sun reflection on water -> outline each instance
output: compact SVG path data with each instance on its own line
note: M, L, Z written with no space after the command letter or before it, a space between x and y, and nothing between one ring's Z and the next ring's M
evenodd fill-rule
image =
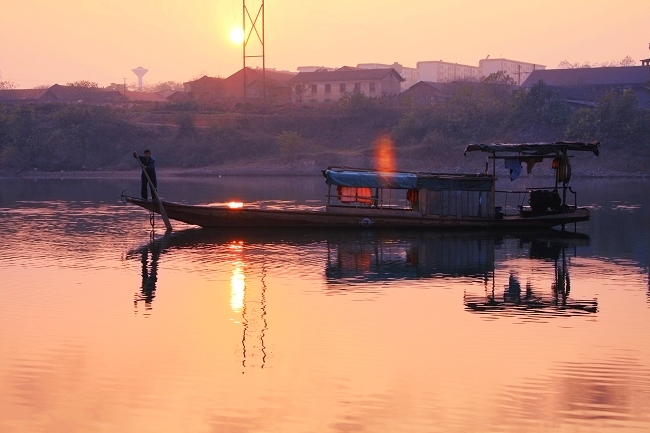
M237 256L233 262L234 268L232 271L231 279L231 293L230 304L231 308L234 313L239 313L242 311L243 307L245 292L245 285L244 262L242 261L241 254L243 251L243 241L233 241L228 247L229 251L234 252Z
M231 294L230 305L233 312L237 313L241 312L243 307L243 303L245 288L245 276L243 270L243 263L238 260L235 264L235 268L232 273L231 280Z

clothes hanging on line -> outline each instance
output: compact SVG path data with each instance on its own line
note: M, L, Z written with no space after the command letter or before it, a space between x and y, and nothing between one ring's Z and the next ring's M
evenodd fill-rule
M513 181L520 176L522 169L521 163L519 159L505 159L505 167L510 170L509 171L509 176L511 181Z
M541 162L545 159L538 157L528 157L526 158L520 158L520 162L526 162L527 174L531 174L533 166L537 163Z

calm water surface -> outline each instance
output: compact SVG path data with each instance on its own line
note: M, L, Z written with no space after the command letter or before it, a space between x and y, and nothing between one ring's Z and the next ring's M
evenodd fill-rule
M139 178L125 180L0 179L0 432L581 432L650 431L650 295L648 278L650 235L650 184L646 181L578 181L579 202L594 209L591 221L577 225L578 235L567 237L548 232L530 234L387 231L247 231L201 230L176 223L172 236L164 236L160 219L152 236L147 212L118 202L124 188L137 195ZM266 205L320 206L326 189L321 178L275 178L247 180L234 177L199 181L162 179L163 198L197 204L238 200Z

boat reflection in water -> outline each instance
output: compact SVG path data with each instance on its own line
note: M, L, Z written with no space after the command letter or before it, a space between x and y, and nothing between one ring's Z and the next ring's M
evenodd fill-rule
M490 315L522 315L542 317L561 315L588 314L597 312L597 300L575 300L570 297L571 285L569 274L570 254L577 246L588 245L590 239L584 235L563 233L552 230L520 234L505 233L420 231L414 230L251 230L225 233L203 229L190 229L168 235L128 252L125 258L142 261L142 282L135 298L136 314L140 303L144 303L146 315L150 314L156 290L159 258L164 252L183 249L201 253L202 261L230 265L230 310L241 316L242 332L241 354L243 367L264 367L267 357L264 339L268 328L266 298L266 260L264 251L269 250L272 260L277 259L273 252L281 247L301 258L319 261L326 255L324 275L325 289L330 293L341 293L402 280L436 281L439 286L449 286L448 279L466 279L464 304L467 311ZM548 266L538 275L539 269L532 271L524 285L519 278L528 263L542 260ZM502 290L497 290L497 282L506 278L508 282ZM554 281L549 285L544 286L535 280ZM468 293L474 287L484 293ZM247 278L247 274L255 275L254 279Z
M492 315L490 316L523 314L544 317L560 315L564 316L594 313L598 312L598 303L596 299L590 300L579 300L570 298L571 286L569 271L569 261L571 252L578 246L587 246L589 242L588 237L576 235L572 237L530 237L526 236L519 239L519 248L528 250L529 260L553 263L553 280L549 287L542 288L536 287L532 282L534 275L528 276L528 280L523 288L517 271L509 271L508 282L501 293L496 287L495 276L498 270L492 275L491 284L486 284L485 293L481 295L465 293L464 302L468 311ZM508 259L502 263L507 266Z
M467 311L496 315L538 314L542 316L555 315L568 315L597 312L597 300L575 300L570 297L569 254L579 246L588 246L589 238L585 235L548 230L540 232L516 235L510 234L413 232L409 233L394 233L389 236L380 236L376 233L367 233L336 242L328 242L327 281L329 285L344 285L339 290L349 290L359 284L391 280L468 277L474 280L479 278L483 281L484 293L476 294L465 292L464 303ZM520 266L515 270L507 270L509 262L521 258L553 263L553 281L550 287L540 288L533 283L534 275L530 275L523 288L519 278ZM496 280L505 273L509 278L502 292L497 293Z
M328 242L328 257L326 271L326 277L329 284L350 284L367 282L444 277L473 277L488 278L494 270L495 237L473 232L463 233L430 232L362 232L332 241Z

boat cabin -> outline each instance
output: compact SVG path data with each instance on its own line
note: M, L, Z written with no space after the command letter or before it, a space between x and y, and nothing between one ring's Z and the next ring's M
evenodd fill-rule
M382 212L391 211L399 213L414 213L420 216L430 215L459 218L470 217L482 218L488 216L493 206L491 201L493 176L486 174L447 174L404 172L382 172L371 170L331 167L323 171L329 188L327 198L327 212L348 213L360 210L367 212L375 209Z
M343 167L330 167L322 172L328 185L327 212L349 214L374 214L417 217L421 218L486 219L500 219L511 216L529 218L572 213L577 210L577 193L568 185L571 177L570 151L587 151L599 155L599 143L556 142L550 143L502 144L469 144L464 152L482 151L487 153L485 172L480 174L464 174L409 172L382 172L374 170ZM522 164L526 164L529 174L534 164L551 160L555 175L555 183L547 187L521 190L496 190L496 164L501 160L510 171L510 177L512 181L522 172ZM489 167L490 160L492 164L491 174Z

